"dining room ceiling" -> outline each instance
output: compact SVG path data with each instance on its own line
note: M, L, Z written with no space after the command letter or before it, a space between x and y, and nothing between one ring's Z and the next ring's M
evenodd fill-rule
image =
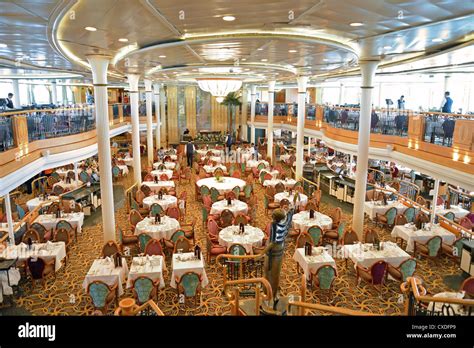
M385 69L422 58L427 65L441 63L438 53L472 41L474 37L474 2L449 0L313 0L291 1L210 0L206 1L174 0L17 0L1 2L0 23L0 59L3 65L15 70L25 66L51 70L66 71L88 75L89 69L86 56L90 54L106 54L112 57L109 78L113 81L123 80L127 73L138 73L151 79L168 83L179 81L191 81L196 77L214 75L235 75L247 82L274 80L282 82L294 81L296 75L306 75L315 78L357 70L359 58L375 58L381 60L381 67ZM209 68L223 70L213 73Z

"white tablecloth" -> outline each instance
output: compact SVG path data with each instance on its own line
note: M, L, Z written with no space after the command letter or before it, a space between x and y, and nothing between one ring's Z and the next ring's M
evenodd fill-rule
M278 203L283 199L287 199L289 200L291 205L293 205L294 198L295 196L295 192L293 192L291 196L288 192L281 192L274 195L274 201ZM296 206L299 207L304 206L308 203L308 198L305 194L299 193L300 200L296 202Z
M375 219L377 213L381 214L385 214L386 211L392 207L395 207L397 210L397 214L403 213L408 207L406 206L402 203L398 201L392 202L388 202L388 204L386 205L382 205L383 202L377 202L368 201L364 202L364 213L368 215L371 219Z
M53 185L53 189L57 186L61 186L64 190L65 191L71 191L79 187L79 185L74 181L73 181L70 183L69 184L63 181L61 181L54 184Z
M163 199L159 200L157 195L153 195L143 199L143 206L146 208L150 208L152 204L156 203L160 205L165 211L170 207L178 206L177 205L177 199L175 196L167 195L163 195Z
M151 171L151 174L159 179L161 179L162 174L163 175L166 175L168 179L171 179L174 171L166 169L168 170L155 170Z
M322 266L326 265L330 265L336 268L336 264L335 261L327 251L322 247L313 247L311 256L305 256L305 248L296 248L293 258L301 267L307 279L309 280L311 273L316 273L318 269Z
M306 232L309 227L316 225L320 227L324 230L331 229L333 220L328 216L316 211L314 213L314 219L309 219L309 211L303 211L293 215L292 223L294 228L298 229L302 232Z
M460 292L443 292L433 295L433 297L438 298L462 299L466 296L464 291ZM439 313L443 311L443 310L447 311L447 308L443 309L443 305L446 303L440 302L430 302L428 306L428 311L433 311L433 305L434 307L434 311ZM454 311L456 315L468 315L464 309L462 305L456 304L449 304ZM441 315L453 315L446 312Z
M237 178L229 177L222 177L223 182L219 182L213 177L209 178L199 179L196 183L198 187L205 185L210 188L214 187L218 190L220 194L223 194L232 191L233 187L239 186L242 191L246 183L242 180Z
M383 250L371 250L374 246L371 244L360 244L346 245L342 247L344 258L349 258L357 265L368 268L376 262L382 260L390 264L395 267L397 267L404 261L410 258L410 255L400 248L399 246L392 242L382 242Z
M62 178L60 179L65 179L66 177L68 172L70 172L70 171L74 173L74 170L57 169L54 171Z
M158 167L163 164L164 164L165 168L169 170L174 170L176 166L176 163L174 162L167 162L163 163L159 162L157 162L153 164L153 168L156 170L158 170Z
M13 246L9 246L4 250L0 253L0 257L8 259L15 259L18 257L18 261L26 261L30 257L40 257L47 261L48 261L54 258L55 260L55 270L58 271L61 267L61 262L66 256L66 250L64 242L49 242L47 243L36 243L32 245L32 249L30 251L27 245L22 243L18 245Z
M49 196L48 200L40 200L40 198L38 197L28 200L26 204L27 204L28 209L30 212L34 210L37 207L42 204L44 206L48 206L53 202L59 202L59 197L57 196Z
M213 166L209 165L204 165L203 168L204 169L206 173L213 174L216 169L220 168L225 172L223 173L227 173L227 169L226 166L222 165Z
M13 294L13 290L11 286L17 286L21 278L20 271L16 268L11 268L10 270L6 271L0 271L0 303L4 302L3 301L3 295L11 295ZM8 271L8 276L7 274Z
M280 155L280 160L284 162L287 162L291 156L292 155L286 154L282 154L284 155Z
M62 220L64 220L70 223L72 227L76 227L78 233L82 233L82 227L84 220L84 212L77 212L75 213L71 213L65 214L63 213L62 217L58 219L52 214L48 214L40 215L36 218L34 222L37 222L43 225L46 229L50 230L55 228L57 223Z
M255 161L257 160L248 160L246 164L246 167L252 168L256 168L261 163L263 163L267 169L269 167L269 163L267 161L263 160Z
M151 192L158 193L162 188L166 188L167 190L174 189L175 187L175 183L172 181L158 181L157 183L150 181L145 181L141 183L149 187L153 191Z
M262 241L264 237L264 233L261 229L248 225L244 226L245 231L243 235L238 234L239 232L239 226L230 226L225 228L220 231L218 241L219 239L219 244L228 248L234 244L239 244L243 245L249 255L253 253L253 247L259 247L262 245Z
M255 153L255 151L253 150L249 151L243 151L240 153L242 161L247 163L248 165L248 161L250 161ZM258 154L259 159L261 159L262 155L260 154Z
M201 287L203 288L208 285L208 280L207 275L205 270L204 259L203 255L201 255L201 259L197 260L185 261L178 261L178 258L186 258L194 256L194 252L178 254L180 253L173 254L172 259L172 269L173 269L170 283L171 287L175 288L177 287L176 278L180 278L184 274L188 272L193 272L201 275Z
M271 180L265 180L263 184L264 187L266 187L270 186L275 187L277 184L282 183L285 185L285 188L293 188L296 183L296 180L292 179L283 180L279 179L273 179Z
M128 276L126 287L130 289L133 285L133 281L139 277L144 276L148 277L153 281L157 281L159 278L159 288L162 289L165 287L165 284L163 276L163 270L166 270L166 265L163 256L159 255L152 255L154 256L135 257L133 258L130 270Z
M248 210L248 206L246 203L239 200L232 200L232 205L228 207L227 200L222 200L214 203L212 205L210 213L214 215L214 214L217 215L221 214L223 210L227 209L231 211L234 215L235 216L240 213L247 214Z
M450 209L445 209L444 206L441 205L436 207L436 214L443 215L444 215L449 212L453 212L455 214L455 218L457 219L461 219L469 214L469 211L459 206L453 205L451 205Z
M222 150L212 149L204 150L206 149L200 149L195 151L202 156L206 156L207 153L211 151L214 156L221 156L222 152Z
M129 174L129 170L127 165L117 165L117 166L121 171L123 176L125 176Z
M440 236L444 243L451 244L455 241L456 237L457 236L437 224L433 225L430 224L425 227L431 226L431 230L426 231L422 230L416 230L416 227L412 224L407 224L405 225L395 225L392 231L391 236L395 238L401 238L407 242L407 246L406 250L411 252L414 251L414 243L415 241L423 243L435 236Z
M88 285L94 281L101 281L105 283L110 286L117 284L118 286L118 296L124 295L123 284L128 274L128 267L125 258L122 258L122 267L115 267L113 259L104 258L106 259L96 259L93 263L86 276L83 282L83 289L87 292Z
M212 156L208 158L210 159L210 160L217 163L218 164L220 164L222 161L222 157L218 156Z
M155 218L147 217L145 218L136 225L134 233L138 235L141 233L145 233L149 235L153 238L161 240L162 239L170 239L173 233L177 231L180 227L179 222L175 219L164 215L161 219L161 224L155 224Z
M124 161L125 165L130 166L130 167L133 166L133 157L130 157L126 158L120 159Z
M279 171L278 170L274 170L270 171L266 169L262 169L261 171L260 169L260 175L263 172L267 173L271 175L273 179L277 179L278 175L279 175Z

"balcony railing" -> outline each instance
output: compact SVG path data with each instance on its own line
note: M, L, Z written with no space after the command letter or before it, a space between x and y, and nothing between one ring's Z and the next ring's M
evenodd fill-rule
M9 117L0 117L0 151L5 151L10 149L14 147L14 140L12 124L12 119Z

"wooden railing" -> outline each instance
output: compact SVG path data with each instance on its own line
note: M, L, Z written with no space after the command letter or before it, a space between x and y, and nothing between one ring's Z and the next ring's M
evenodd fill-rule
M240 280L258 278L263 277L264 273L264 262L266 255L266 249L262 252L254 255L242 255L222 254L217 256L216 262L222 269L223 283L224 289L229 282Z
M428 315L455 315L456 311L453 306L454 305L464 307L465 311L465 315L473 316L474 299L461 299L426 295L427 290L421 283L421 279L414 277L409 277L406 282L402 283L401 288L402 292L405 293L407 297L405 305L405 313L407 316ZM441 309L436 309L436 304L440 304Z
M259 278L242 279L229 281L224 285L224 292L231 304L231 314L235 316L241 315L243 314L240 309L240 288L244 286L247 290L248 287L253 285L255 292L255 315L259 316L261 308L262 301L267 301L272 299L272 291L271 286L267 279L261 277ZM261 292L263 286L264 292ZM232 287L232 291L228 290Z
M164 316L163 312L153 300L150 300L145 303L141 305L136 305L134 299L130 298L126 298L121 300L117 308L114 313L115 316L135 316L139 315L154 316Z

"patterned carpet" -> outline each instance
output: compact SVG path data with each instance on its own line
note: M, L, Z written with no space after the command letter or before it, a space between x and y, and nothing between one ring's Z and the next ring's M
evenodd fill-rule
M91 315L94 311L89 298L82 287L83 280L94 259L99 257L103 242L101 223L90 227L85 227L77 243L70 248L68 264L57 273L56 279L50 278L43 289L40 283L33 289L30 281L22 279L19 288L19 295L15 300L17 306L35 315ZM338 276L335 282L332 305L387 315L400 315L404 304L399 302L399 282L388 281L381 297L372 287L364 283L357 287L353 265L349 262L347 269L344 260L337 261ZM209 285L203 289L200 307L179 305L175 289L169 286L171 270L169 257L167 263L168 272L165 276L166 287L159 292L158 304L166 315L224 315L229 313L230 306L222 295L222 278L220 268L214 264L205 266L209 281ZM435 261L419 260L416 275L423 279L431 293L451 290L443 282L443 277L460 273L455 262L445 257ZM301 278L297 273L297 263L292 259L295 248L294 241L289 241L286 246L285 257L281 280L281 292L283 296L299 295ZM178 184L178 194L184 191L188 191L188 219L191 215L197 217L196 240L205 247L205 232L202 228L201 204L194 199L194 179L191 184ZM257 212L257 227L264 228L270 219L264 212L263 201L260 201ZM116 210L116 221L119 226L128 227L126 207L121 207ZM116 184L126 188L131 185L133 178L132 172ZM309 290L306 302L319 303L318 293ZM389 230L377 229L382 240L392 240ZM321 212L326 213L335 208L323 202ZM263 188L257 184L256 191L259 198L263 193ZM344 214L343 219L349 222L351 218L350 214ZM131 297L131 293L128 289L122 297Z

